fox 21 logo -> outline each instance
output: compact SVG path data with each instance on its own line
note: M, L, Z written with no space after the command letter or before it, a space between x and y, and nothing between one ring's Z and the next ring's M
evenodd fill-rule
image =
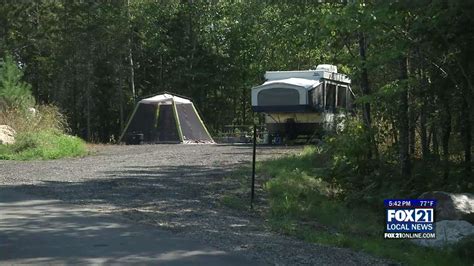
M431 238L435 237L435 221L434 214L435 216L434 208L437 202L432 200L428 201L424 200L385 200L386 214L386 224L384 238Z
M424 209L418 208L420 209L391 209L387 210L387 222L413 222L422 223L420 222L429 223L433 223L434 221L434 212L432 208L430 209Z

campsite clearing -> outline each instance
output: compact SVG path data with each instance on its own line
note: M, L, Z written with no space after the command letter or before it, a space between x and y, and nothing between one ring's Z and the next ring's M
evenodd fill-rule
M384 264L383 260L376 259L366 254L345 249L323 246L307 243L269 231L260 217L247 211L232 210L221 205L219 200L226 190L234 185L231 180L223 178L237 167L250 164L252 151L250 146L205 145L142 145L138 146L97 146L97 154L89 157L48 161L32 161L28 162L8 161L0 161L0 194L4 191L15 191L49 200L59 200L67 204L78 204L97 214L127 218L130 223L142 223L170 231L177 236L202 242L234 255L244 256L258 262L283 265L312 264L340 264L351 265ZM258 160L299 152L300 147L260 147L258 155Z

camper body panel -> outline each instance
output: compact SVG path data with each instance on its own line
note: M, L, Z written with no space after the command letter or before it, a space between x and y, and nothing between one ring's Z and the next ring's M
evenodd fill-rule
M331 131L338 127L343 126L338 122L343 120L346 116L346 114L342 112L338 113L326 112L310 112L306 113L265 113L264 119L268 133L281 135L284 136L288 135L287 131L291 131L289 127L295 127L294 132L300 135L322 135L326 131Z

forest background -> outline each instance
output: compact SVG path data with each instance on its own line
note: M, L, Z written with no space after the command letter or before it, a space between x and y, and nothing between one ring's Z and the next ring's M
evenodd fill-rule
M265 70L287 70L310 69L321 63L336 64L341 72L351 76L357 99L357 118L347 130L326 142L338 144L332 150L338 154L338 168L350 167L361 176L370 176L386 164L398 166L398 175L408 177L406 184L420 183L432 188L449 185L451 190L472 189L472 151L474 32L474 2L434 0L406 1L204 1L152 1L136 0L129 1L4 1L0 7L0 52L6 56L10 55L24 73L24 80L29 83L37 104L55 104L66 118L71 133L91 142L107 142L117 139L137 100L145 96L167 91L191 97L199 109L207 125L214 134L222 132L225 125L248 125L259 119L250 109L250 88L261 83ZM374 182L373 176L366 183L359 181L364 188Z

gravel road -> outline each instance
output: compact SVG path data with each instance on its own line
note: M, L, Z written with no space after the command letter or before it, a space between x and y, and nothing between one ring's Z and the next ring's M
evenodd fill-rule
M249 165L252 153L251 146L209 145L142 145L140 146L99 146L95 155L79 158L50 161L17 162L9 161L0 161L0 186L51 199L58 199L68 203L81 204L106 214L123 217L138 223L144 223L168 230L178 235L206 242L215 247L236 254L240 254L256 261L276 265L375 265L386 264L385 260L378 259L366 254L349 250L306 243L298 240L269 231L261 217L246 211L237 211L222 206L220 198L226 190L236 185L233 181L225 178L234 169L243 165ZM261 147L258 154L258 160L299 152L300 148L270 147Z

